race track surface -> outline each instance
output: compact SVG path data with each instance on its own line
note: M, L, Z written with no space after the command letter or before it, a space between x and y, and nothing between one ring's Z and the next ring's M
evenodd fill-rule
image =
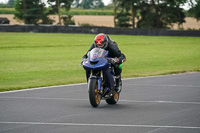
M108 105L105 101L101 101L100 107L96 108L91 107L88 97L87 86L86 84L71 85L65 86L51 87L31 89L23 91L6 92L0 93L0 133L200 133L200 73L190 73L186 74L182 74L161 76L141 78L123 79L123 89L118 104L114 105Z

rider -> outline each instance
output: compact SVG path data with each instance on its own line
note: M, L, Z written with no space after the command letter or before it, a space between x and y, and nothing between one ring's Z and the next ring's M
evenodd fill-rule
M97 47L100 48L107 50L109 53L109 55L107 56L111 57L110 63L111 62L114 66L114 68L116 80L116 89L120 88L119 87L119 82L121 78L121 75L122 69L118 67L120 66L118 65L122 64L125 60L126 62L126 58L124 54L122 53L121 52L118 47L117 43L115 41L111 40L109 36L103 33L98 34L95 38L93 43L90 47L88 51L88 52L92 50L92 49ZM87 52L83 57L81 62L83 62L86 58L87 60ZM87 80L89 76L89 72L86 72Z

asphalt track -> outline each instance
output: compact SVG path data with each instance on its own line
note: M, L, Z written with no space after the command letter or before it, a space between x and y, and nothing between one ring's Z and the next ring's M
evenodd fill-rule
M190 73L186 74L182 74L162 76L152 77L127 79L123 80L123 89L118 104L114 105L108 105L103 100L98 108L93 108L89 103L87 89L87 85L83 84L63 86L40 88L31 89L20 91L6 92L0 93L0 133L200 133L200 73Z

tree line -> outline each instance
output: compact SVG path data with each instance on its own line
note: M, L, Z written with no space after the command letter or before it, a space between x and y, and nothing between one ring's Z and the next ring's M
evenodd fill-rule
M185 21L186 13L184 9L183 10L183 5L188 4L191 8L186 12L198 20L196 21L200 20L200 0L112 0L111 4L107 6L113 9L114 19L114 23L115 27L148 28L165 28L163 29L169 28L177 22L180 28ZM76 8L88 9L105 8L105 6L102 0L9 0L8 3L14 5L16 11L15 18L24 21L25 24L52 24L53 20L49 18L49 14L57 14L59 19L59 24L64 24L66 25L71 24L75 23L71 20L72 16L70 15L66 15L64 16L60 14L61 10L69 11L71 7Z
M178 23L179 27L185 22L185 14L184 10L182 6L186 4L190 4L191 8L188 12L192 15L198 20L200 19L200 1L198 0L113 0L114 8L114 13L115 19L114 17L115 26L120 27L129 27L136 28L134 27L141 28L169 28L169 26L173 26L173 24ZM120 13L117 13L118 7L120 11Z
M36 24L34 25L41 24L51 24L55 21L50 18L49 17L50 14L57 14L58 16L58 21L59 19L58 25L64 24L67 25L71 24L75 24L73 20L71 19L72 17L72 15L61 15L61 10L63 10L67 12L69 11L71 7L73 7L87 9L103 8L104 6L104 2L103 4L102 0L67 0L9 0L8 3L15 1L14 2L15 13L14 15L16 19L24 21L25 24Z

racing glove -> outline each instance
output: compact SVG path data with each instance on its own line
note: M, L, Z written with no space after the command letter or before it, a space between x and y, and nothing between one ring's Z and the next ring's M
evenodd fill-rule
M86 58L82 58L81 62L81 66L85 60L88 60Z
M107 59L109 63L114 64L112 65L117 65L115 64L119 63L119 59L117 57L115 58L109 58Z

